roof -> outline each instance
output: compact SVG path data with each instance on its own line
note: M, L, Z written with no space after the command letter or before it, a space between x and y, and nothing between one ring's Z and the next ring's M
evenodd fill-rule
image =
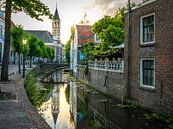
M92 25L85 25L81 24L83 25L76 25L76 29L79 30L83 29L81 30L87 30L92 31Z
M116 46L114 47L116 48L124 48L124 43L121 44Z
M60 20L59 16L58 9L56 8L54 16L54 19L59 20Z
M88 41L94 42L94 33L92 31L92 26L90 25L76 25L76 28L78 37L77 41L78 39L78 45L81 45L79 44L90 42Z
M145 0L141 1L142 0L135 2L135 6L131 8L131 10L135 10L144 6L146 6L152 4L152 3L158 1L156 0ZM125 11L125 13L128 13L128 11Z
M124 43L121 44L113 47L111 46L108 47L110 48L120 48L118 49L124 48Z
M49 31L43 30L24 30L27 32L32 35L33 35L42 40L46 43L53 43L53 39L51 33Z

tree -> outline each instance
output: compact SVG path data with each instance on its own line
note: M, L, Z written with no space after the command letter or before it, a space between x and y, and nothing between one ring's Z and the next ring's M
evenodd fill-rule
M18 26L14 27L13 27L11 31L11 38L12 40L11 41L14 52L17 52L19 59L18 61L19 73L21 73L21 65L19 64L21 64L20 60L20 56L23 50L23 47L22 40L23 42L22 38L23 40L24 31L21 25Z
M45 15L51 18L53 17L49 10L49 8L43 4L40 0L6 0L5 3L5 38L4 51L2 63L1 74L1 80L8 80L8 67L9 61L10 43L10 38L11 32L10 34L11 22L11 15L12 11L16 12L20 12L22 11L29 15L33 18L37 19L38 20L42 20L41 16Z
M110 48L110 46L116 46L124 42L124 13L125 9L123 8L124 9L120 9L119 13L117 13L114 17L106 16L101 19L95 23L94 22L93 28L93 32L96 33L101 40L101 42L97 48L96 53L100 53L99 54L108 52Z
M34 37L36 36L30 35L29 38L29 42L28 40L29 46L29 50L28 55L30 58L30 64L29 62L30 66L31 69L32 66L32 57L34 56L38 56L36 55L40 53L36 53L38 52L38 38Z
M71 43L74 38L75 34L75 27L73 26L71 26L71 33L70 37L65 46L65 53L66 61L69 65L70 61L70 53Z
M94 43L92 42L87 42L89 43L82 44L81 49L82 54L83 52L84 58L86 61L91 60L95 59L94 58Z
M38 62L40 62L40 57L43 57L43 53L45 48L45 44L44 41L40 40L38 40L37 44L38 42L38 48L36 53L37 53L36 57L38 57Z
M74 38L75 32L75 27L73 26L71 26L71 34L70 39Z
M53 48L47 47L46 48L46 52L47 50L48 57L51 61L52 63L55 56L55 50Z
M44 58L48 58L48 54L46 48L46 46L45 46L41 48L42 50L41 49L42 54L41 57L43 58L43 62L44 62Z
M66 61L69 65L70 61L70 52L71 44L71 40L69 39L65 46L65 53Z

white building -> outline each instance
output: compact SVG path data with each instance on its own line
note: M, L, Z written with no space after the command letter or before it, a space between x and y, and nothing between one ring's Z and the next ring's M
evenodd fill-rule
M72 70L74 76L78 75L77 74L77 68L78 64L83 56L82 53L81 54L79 47L80 49L81 44L84 44L90 41L96 44L99 43L100 43L100 41L96 35L92 31L92 26L90 25L76 25L75 28L75 35L71 42L70 55L70 70Z

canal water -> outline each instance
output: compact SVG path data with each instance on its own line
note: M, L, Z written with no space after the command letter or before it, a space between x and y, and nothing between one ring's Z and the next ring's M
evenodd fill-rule
M123 105L118 101L111 98L93 89L86 86L72 77L68 74L61 71L59 71L50 76L54 79L54 86L53 91L49 94L44 102L39 109L39 112L52 129L163 129L168 126L163 120L157 119L153 119L152 114L144 110L132 105Z

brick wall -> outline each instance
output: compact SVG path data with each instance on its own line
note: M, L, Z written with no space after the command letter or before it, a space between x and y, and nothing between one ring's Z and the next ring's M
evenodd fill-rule
M130 55L131 62L130 69L130 91L131 95L130 98L135 102L143 106L156 109L156 110L161 111L167 113L173 114L173 0L157 0L157 1L141 7L132 10L131 17L131 41L130 50L131 48ZM155 58L155 90L151 91L142 89L140 87L140 59L148 57ZM140 46L140 17L151 13L155 13L155 44L148 46ZM128 63L128 41L127 37L128 29L127 24L128 26L127 14L126 16L126 24L125 55L125 78L127 79ZM127 80L126 81L126 87L127 85Z

